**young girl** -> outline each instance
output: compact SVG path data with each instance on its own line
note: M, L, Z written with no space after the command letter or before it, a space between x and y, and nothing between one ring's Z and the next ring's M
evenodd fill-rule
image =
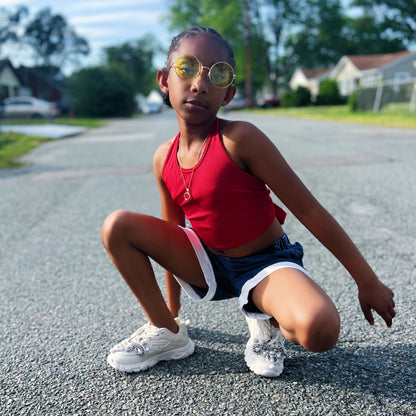
M380 281L340 225L318 202L299 179L270 140L253 125L240 121L231 122L217 118L219 108L228 104L235 94L233 53L226 41L213 29L195 27L180 34L172 40L166 68L157 72L158 84L178 116L179 134L158 148L154 156L154 170L160 194L163 219L122 210L111 213L104 222L101 232L102 241L111 259L140 303L150 322L110 350L107 362L117 370L131 372L144 370L163 360L186 358L194 352L194 344L188 337L186 325L177 318L179 307L179 287L173 283L173 275L188 294L195 300L216 300L238 297L240 305L247 318L251 335L245 351L245 359L250 369L260 375L273 377L282 373L284 356L283 337L317 353L331 349L337 342L340 325L337 309L326 294L310 277L302 265L303 249L299 243L291 244L282 227L286 214L271 201L270 189L299 220L347 269L358 286L360 306L369 324L374 324L372 310L376 311L390 328L395 312L392 291ZM166 269L168 301L167 306L157 284L149 257ZM185 217L189 220L192 228L185 228Z

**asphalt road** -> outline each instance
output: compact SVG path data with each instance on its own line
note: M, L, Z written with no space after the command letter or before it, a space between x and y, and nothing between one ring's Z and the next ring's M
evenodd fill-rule
M26 167L0 171L0 415L377 415L416 415L416 338L415 295L416 247L415 242L416 206L416 131L235 113L227 113L226 117L251 120L269 135L314 194L344 226L383 281L394 289L398 315L391 330L378 319L372 328L365 321L359 308L355 284L338 262L290 215L285 228L292 241L301 241L305 249L305 266L335 301L343 321L339 343L332 351L321 354L308 353L298 346L288 345L289 354L282 377L267 380L254 375L245 366L243 354L248 334L244 319L234 300L200 305L183 298L183 317L190 320L189 332L196 344L196 354L183 361L162 363L147 372L129 375L117 373L105 364L108 349L144 323L144 316L134 298L108 259L100 243L99 232L103 219L113 210L123 208L160 215L158 197L151 166L152 155L157 146L177 132L177 125L173 112L131 120L119 120L80 136L46 143L25 157ZM163 282L163 271L156 266L157 277Z

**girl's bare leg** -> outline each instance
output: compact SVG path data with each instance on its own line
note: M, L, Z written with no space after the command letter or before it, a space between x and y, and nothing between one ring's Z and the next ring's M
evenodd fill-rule
M181 289L179 284L172 274L167 272L165 277L166 287L167 306L171 313L173 317L178 317L181 305L180 301Z
M251 293L253 301L259 309L275 318L283 335L289 340L296 343L313 352L319 352L331 349L336 343L339 335L340 321L338 312L332 301L320 287L301 271L293 268L285 268L274 272L256 286Z
M201 268L192 246L184 231L178 226L150 216L120 210L112 213L105 220L101 230L101 239L111 259L140 303L151 324L160 327L164 327L176 333L178 330L178 326L168 308L157 283L149 257L166 269L190 283L203 288L207 287Z

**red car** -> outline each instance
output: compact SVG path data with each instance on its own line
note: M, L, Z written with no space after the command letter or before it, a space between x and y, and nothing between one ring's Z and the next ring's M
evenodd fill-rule
M276 97L274 98L273 98L265 100L261 106L263 108L269 108L276 107L280 106L280 98Z

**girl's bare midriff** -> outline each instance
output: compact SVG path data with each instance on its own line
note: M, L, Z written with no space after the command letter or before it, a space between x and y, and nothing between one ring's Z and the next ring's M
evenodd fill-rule
M284 233L282 227L279 222L275 219L271 226L262 234L249 242L239 246L235 247L229 249L221 250L210 248L211 251L216 254L229 257L242 257L250 255L259 251L267 247L277 240L281 238Z

